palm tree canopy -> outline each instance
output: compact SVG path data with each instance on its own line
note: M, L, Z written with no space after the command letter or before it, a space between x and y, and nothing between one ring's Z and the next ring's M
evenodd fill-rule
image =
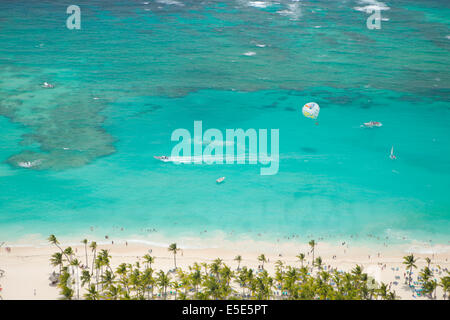
M177 248L177 244L175 243L173 243L169 245L168 250L169 251L173 252L175 255L176 253L179 249Z
M52 235L49 236L47 240L52 244L59 244L59 242L56 237L56 236L52 234Z
M89 246L92 250L93 252L97 247L97 243L94 241L93 240Z

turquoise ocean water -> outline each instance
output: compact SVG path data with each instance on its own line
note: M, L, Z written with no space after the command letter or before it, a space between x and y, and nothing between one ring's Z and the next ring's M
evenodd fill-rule
M88 235L138 236L151 240L154 234L145 230L156 229L159 235L175 238L189 236L204 237L223 230L231 239L262 233L268 238L298 234L300 239L373 234L380 237L417 239L448 243L450 226L450 19L449 1L423 0L378 2L374 0L268 1L182 1L107 1L79 0L69 3L58 1L0 1L0 240L14 241L29 234L56 235L78 238ZM203 120L203 128L280 129L280 159L279 174L261 177L259 165L176 165L153 160L154 155L168 155L175 144L169 140L173 130L183 127L193 132L193 120ZM73 3L81 7L81 30L66 29L66 7ZM301 115L301 106L313 100L322 106L318 125ZM381 9L381 30L366 28L367 9L374 6ZM370 120L382 121L382 128L364 129L359 125ZM45 81L55 84L54 90L39 87ZM216 186L215 179L226 175L226 183ZM20 162L36 163L31 169L18 166ZM398 159L388 159L393 145Z

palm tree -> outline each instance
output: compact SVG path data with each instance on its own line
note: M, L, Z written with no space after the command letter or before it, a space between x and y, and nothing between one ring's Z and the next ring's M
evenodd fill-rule
M298 287L297 282L299 278L299 273L298 275L297 269L290 266L288 266L288 269L286 273L285 283L283 289L287 290L291 299L294 298L294 299L297 297L298 293Z
M86 263L86 267L88 267L88 261L87 248L88 240L86 239L84 239L80 242L84 244L85 249Z
M188 274L183 271L184 270L179 269L177 272L177 274L179 281L179 286L185 291L180 294L180 299L185 300L187 296L187 289L188 291L191 287L191 282L189 277Z
M381 282L381 284L379 288L377 290L378 295L382 297L381 298L386 300L388 297L388 287L385 283Z
M92 284L89 288L87 293L83 296L87 299L85 300L99 300L100 298L100 296L98 292L95 287L96 286Z
M256 299L260 300L264 299L268 300L271 296L271 292L273 284L273 280L268 274L266 270L265 270L255 279Z
M180 286L180 283L177 281L175 280L169 283L169 284L171 288L175 290L175 295L174 299L177 300L178 291Z
M190 279L191 282L194 287L195 293L199 292L198 291L198 287L201 283L201 277L202 277L201 273L200 266L197 265L196 267L194 264L194 271L189 275Z
M176 253L181 249L177 248L177 247L176 243L172 243L172 245L171 243L168 249L168 251L172 252L174 256L174 268L177 269L176 262Z
M127 275L127 264L123 263L122 263L117 267L116 272L120 278L120 282L125 288L128 295L130 292L128 280Z
M109 270L106 270L104 274L103 274L101 278L102 288L102 292L104 287L109 288L113 285L115 276L114 277L114 273Z
M75 255L75 254L72 248L70 246L68 247L63 251L65 255L68 260L68 263L71 264L72 260L72 256Z
M61 275L63 263L63 254L59 252L55 252L51 257L50 261L52 266L57 267L55 266L59 266L59 274Z
M357 265L349 272L340 273L336 271L332 272L322 270L322 260L320 256L313 261L313 266L319 268L318 272L309 274L311 269L303 266L299 269L291 266L284 267L284 263L279 260L275 262L275 277L270 276L265 269L255 275L252 270L244 266L235 273L220 258L216 259L210 264L205 263L189 266L190 272L186 273L180 267L171 280L168 272L160 271L153 278L153 270L151 269L152 257L148 255L144 256L145 262L143 271L139 261L131 264L122 263L113 271L110 266L110 256L108 250L101 250L97 253L95 245L91 250L97 254L92 268L96 271L96 280L92 277L91 270L81 270L81 275L79 279L79 261L70 247L65 250L53 254L50 261L53 266L60 267L59 287L62 299L71 299L75 296L93 300L104 299L153 299L153 291L158 288L162 299L167 299L167 291L170 286L175 290L175 299L234 299L238 297L236 291L230 283L235 282L240 285L242 292L239 297L243 299L270 299L277 298L272 291L276 282L278 288L287 293L289 299L362 299L366 300L377 299L396 299L395 292L390 292L390 287L383 283L378 284L363 271L362 267ZM438 284L429 268L425 267L420 274L423 280L422 291L431 298L436 298L436 288ZM444 299L448 297L450 282L450 275L440 279L439 285L444 289ZM408 270L412 271L415 259L405 257ZM258 258L264 265L266 258L262 253ZM297 257L303 263L305 256L300 253ZM74 271L77 266L76 276L68 273L69 269ZM69 258L70 264L65 265L65 253Z
M262 269L264 269L264 263L268 261L267 260L264 254L262 254L258 257L258 261L262 262Z
M234 259L234 261L237 261L238 262L238 266L237 270L241 269L240 268L240 264L242 260L242 259L241 255L237 255Z
M70 265L76 268L76 271L77 273L75 281L77 289L77 299L79 299L79 272L78 274L79 270L80 262L79 260L75 258L70 263Z
M60 282L59 282L58 286L61 290L60 292L62 296L62 299L67 300L71 300L73 297L74 292L70 287L70 275L67 270L68 270L68 266L62 268L62 273L59 278Z
M217 259L216 258L210 266L209 265L210 274L214 275L217 279L219 278L219 274L222 263L222 260L218 258Z
M90 247L92 252L93 252L93 257L92 264L91 277L93 274L95 266L96 254L97 245L95 241L92 241L90 245L88 246Z
M109 254L109 250L103 249L100 252L99 257L101 258L102 262L102 266L106 266L106 268L110 270L112 273L112 270L110 266L110 261L111 255Z
M164 299L166 299L166 290L170 283L170 277L168 273L164 273L164 271L160 270L158 274L157 281L158 284L163 295Z
M444 294L443 296L444 300L446 299L447 295L450 297L450 276L446 276L440 279L439 287L440 285L443 289Z
M226 265L224 265L220 271L220 277L222 281L225 285L225 286L229 286L230 281L233 275L233 273L230 268Z
M210 276L206 278L204 282L205 292L208 297L211 297L217 300L218 299L221 297L221 289L220 284L216 278L211 276Z
M351 272L357 279L360 279L362 277L363 273L362 270L363 272L363 267L359 265L356 265L355 268L352 269Z
M311 248L312 256L312 268L314 265L314 256L315 246L318 244L314 241L316 240L311 240L310 239L309 244Z
M279 288L281 288L283 286L284 272L283 270L284 264L281 260L277 260L275 263L275 268L276 272L275 275L275 279L279 284Z
M247 282L247 268L244 266L242 270L240 270L236 279L235 280L242 288L242 299L244 298L245 294L245 290Z
M81 278L81 286L84 287L87 282L88 286L92 285L91 284L91 276L89 271L87 270L83 270L82 273L80 280Z
M427 267L429 268L431 263L431 259L428 257L425 258L425 259L427 263Z
M63 251L59 245L59 241L57 239L55 235L51 234L47 239L51 244L55 245L62 251Z
M318 268L320 271L322 268L322 260L320 256L314 261L315 264Z
M61 295L62 295L64 300L71 300L73 297L74 291L70 288L67 286L63 286L61 291Z
M436 288L434 280L430 280L433 276L433 274L431 270L427 267L425 267L420 273L420 275L422 279L422 289L424 294L429 294L430 296L428 297L432 298L433 290Z
M301 253L300 254L296 256L300 261L301 263L301 268L303 268L303 264L305 259L305 254Z
M136 296L134 297L141 301L144 297L145 293L142 287L141 282L141 273L138 266L135 267L137 268L133 268L133 266L131 266L129 280L130 285L132 289L132 291L136 292Z
M405 263L407 271L409 268L409 280L408 284L410 287L410 285L412 278L412 269L417 267L415 264L417 260L414 257L412 253L411 255L405 256L404 259L403 263L404 265Z
M280 260L278 260L275 262L275 266L276 270L280 270L282 272L283 270L284 262Z
M70 261L69 257L66 255L64 251L59 245L60 244L55 235L53 235L53 234L49 236L47 240L52 244L56 246L61 252L61 253L65 255L67 260Z
M147 263L149 269L150 268L151 268L152 263L154 263L154 257L153 257L148 254L147 254L143 256L145 263Z
M109 298L113 300L116 300L120 298L120 293L122 292L122 288L120 286L116 286L112 285L108 287L107 296Z

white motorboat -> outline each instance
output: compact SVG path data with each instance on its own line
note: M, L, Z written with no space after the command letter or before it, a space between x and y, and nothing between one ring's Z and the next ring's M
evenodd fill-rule
M216 182L216 183L220 184L221 183L225 180L225 177L221 177L217 179Z
M166 156L154 156L155 159L165 162L169 162L170 160L170 158Z
M381 127L383 123L375 121L372 121L365 123L360 127L364 127L371 128L374 127Z
M54 88L54 85L50 84L51 83L44 82L42 85L43 88Z

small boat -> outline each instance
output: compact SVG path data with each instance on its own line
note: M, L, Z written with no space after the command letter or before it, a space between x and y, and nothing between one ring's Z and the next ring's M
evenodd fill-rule
M155 159L165 162L169 162L170 161L169 157L165 156L154 156Z
M397 159L395 155L394 156L393 146L392 146L390 154L390 159L393 160Z
M37 160L30 161L18 162L17 165L24 168L31 168L40 164L41 162L41 160L39 159Z
M221 183L225 180L225 177L221 177L217 179L216 182L216 183L220 184Z
M54 88L54 85L50 84L51 83L44 82L42 85L43 88Z
M364 127L371 128L374 127L381 127L383 123L375 121L372 121L365 123L360 127Z
M29 161L25 161L27 162L20 162L17 164L21 167L26 168L31 168L33 165L33 163Z

